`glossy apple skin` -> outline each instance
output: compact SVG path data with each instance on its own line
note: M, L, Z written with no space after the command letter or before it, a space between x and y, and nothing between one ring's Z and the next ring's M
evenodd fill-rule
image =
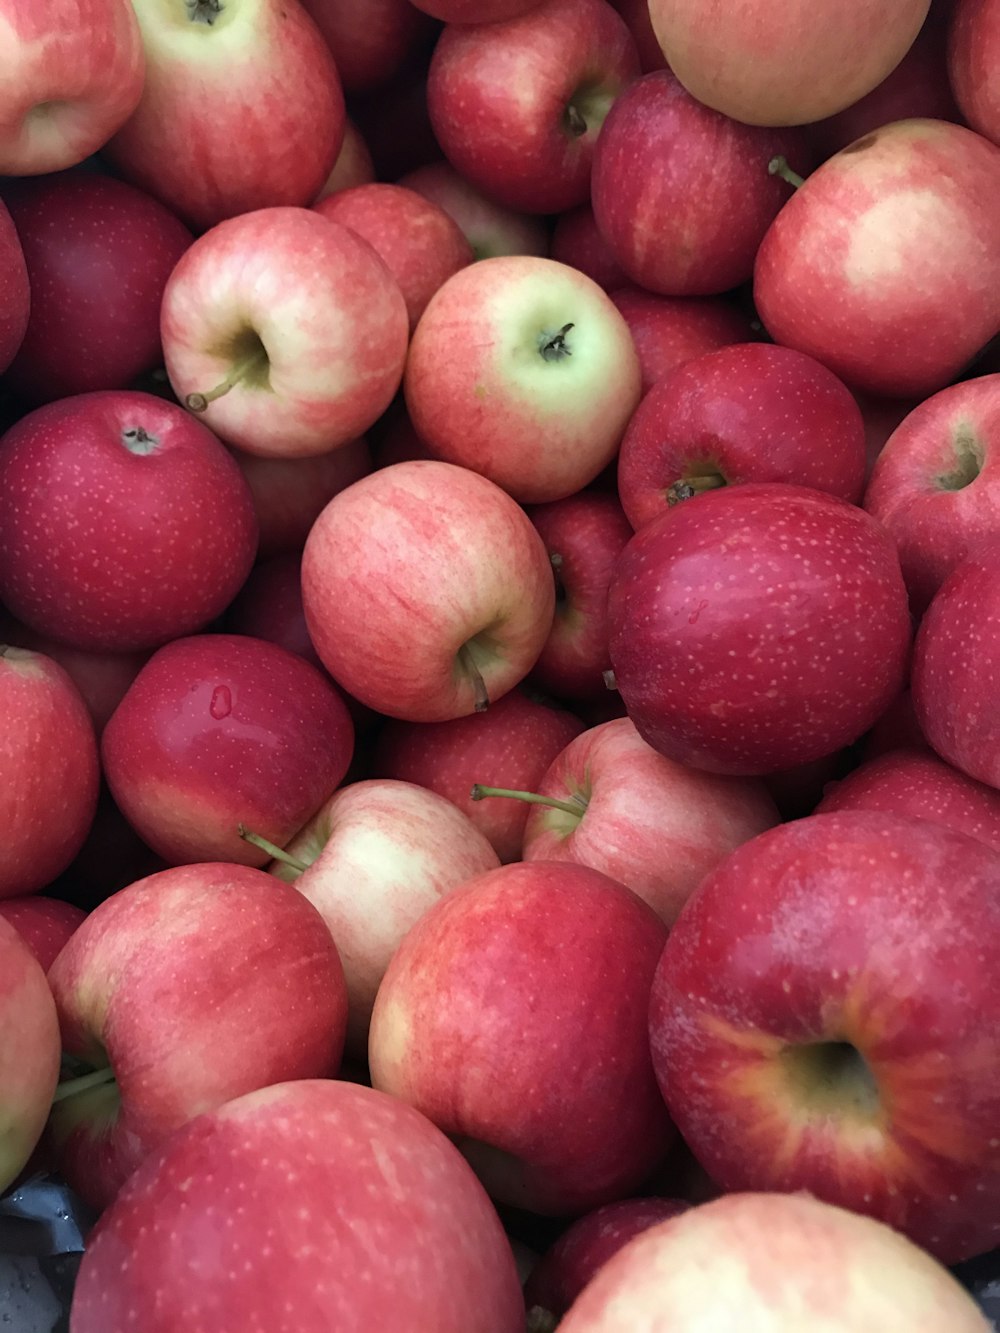
M712 1201L645 1231L614 1256L581 1296L560 1326L560 1333L657 1333L668 1327L672 1333L702 1333L712 1320L721 1328L752 1320L762 1329L824 1328L824 1333L855 1333L879 1329L894 1321L914 1333L987 1333L988 1323L972 1298L946 1269L895 1231L867 1218L802 1195L746 1192Z
M382 88L403 68L433 26L408 0L301 0L302 5L319 29L333 55L344 89L350 93L368 92Z
M0 901L0 915L15 929L46 973L57 955L87 915L82 909L68 902L37 894Z
M499 800L472 801L471 787L477 783L533 791L556 756L585 726L573 712L545 700L535 698L519 686L492 704L486 712L439 723L412 723L388 720L377 735L372 751L372 771L375 775L416 783L447 798L466 814L477 829L485 835L504 864L519 860L529 807L520 802Z
M728 485L753 481L790 483L827 492L853 503L861 500L866 468L866 437L862 412L848 388L822 364L790 349L766 344L742 343L690 359L651 387L627 426L618 459L618 490L624 510L635 530L659 516L675 499L675 488L707 476Z
M561 214L556 220L552 234L550 250L550 257L581 271L609 293L624 285L627 281L626 276L598 230L592 207L589 201Z
M442 721L474 712L478 703L472 680L459 659L463 649L472 655L491 702L522 680L537 659L551 626L555 599L554 582L544 546L523 510L502 489L472 471L434 460L412 460L378 470L332 499L314 525L303 552L302 583L306 623L320 659L338 682L363 703L387 716L422 722Z
M0 795L0 824L5 832L0 844L0 898L7 899L36 891L48 884L68 866L83 843L94 816L98 796L99 766L94 730L86 705L66 672L50 658L25 650L0 644L0 715L5 719L0 746L4 783Z
M223 9L211 24L152 0L135 0L146 56L146 76L138 107L102 151L125 178L162 201L198 232L228 218L265 207L310 204L334 165L344 135L345 109L340 79L328 46L298 0L255 0ZM225 86L225 103L217 97L220 84ZM247 151L233 152L236 142Z
M667 926L672 925L682 907L706 874L742 843L780 822L778 812L764 785L755 780L706 774L676 763L657 753L639 735L629 718L610 720L579 735L556 757L535 790L542 795L582 805L578 818L552 807L532 806L525 829L522 858L526 861L566 861L590 866L627 886L654 909Z
M12 427L0 441L0 596L17 617L38 631L81 650L122 652L150 649L206 625L228 605L248 575L257 547L257 524L250 492L234 461L211 431L176 405L149 394L122 390L74 396L37 409Z
M817 169L787 203L764 237L755 261L754 294L760 316L774 340L816 357L856 390L892 397L926 397L949 384L1000 328L1000 220L989 202L1000 187L1000 149L966 128L941 121L917 119L884 128L841 151Z
M0 1194L15 1180L29 1159L42 1133L59 1076L61 1052L58 1021L54 1001L41 965L13 925L0 918L0 1023L5 1037L0 1045L0 1078L4 1091L0 1109Z
M160 303L168 277L193 238L188 228L159 201L123 181L92 172L67 172L39 179L5 183L1 191L21 238L32 292L31 309L26 335L9 371L19 394L34 405L89 391L129 388L138 377L161 364L159 323Z
M799 130L775 130L739 124L695 101L667 69L642 76L621 93L609 112L595 149L591 193L597 226L630 281L654 293L673 296L713 295L727 291L750 279L758 246L791 192L786 182L767 172L770 160L781 154L800 172L807 171L812 154Z
M6 371L21 345L29 321L30 291L27 268L19 236L6 205L0 199L0 373Z
M1000 1157L995 1132L1000 1106L1000 986L987 941L1000 924L1000 853L973 838L917 818L857 810L808 817L767 832L738 849L703 881L672 930L659 964L650 1006L650 1033L658 1080L680 1131L706 1169L724 1190L799 1190L886 1221L948 1264L991 1249L1000 1223ZM820 1061L823 1046L835 1048L832 1067ZM844 1069L845 1045L853 1048L852 1065Z
M99 150L135 109L143 89L145 61L140 29L129 0L75 0L69 5L44 2L26 5L17 0L4 0L0 12L6 75L0 101L0 175L21 176L53 172L73 166Z
M935 596L921 622L915 639L911 680L913 706L918 726L939 756L970 777L1000 790L1000 711L994 691L982 689L982 682L994 679L1000 670L1000 646L993 628L1000 616L1000 540L983 544L954 570Z
M428 73L427 104L435 135L447 159L471 183L510 208L529 213L559 213L588 200L594 146L610 104L639 73L638 55L627 25L606 0L544 0L524 15L498 24L456 24L447 26L435 46ZM575 130L568 120L567 107L575 107L581 126Z
M666 1152L673 1132L652 1076L646 1022L650 982L667 931L651 909L621 885L586 867L538 862L505 866L467 882L427 911L407 935L389 965L374 1005L368 1053L373 1085L417 1107L458 1142L494 1198L544 1215L567 1216L628 1195L636 1189Z
M442 208L457 222L471 245L476 259L510 255L547 256L549 246L548 234L543 219L506 208L472 185L447 162L432 162L416 168L400 177L398 183L419 193Z
M894 536L915 613L922 614L947 576L981 542L1000 535L1000 458L991 446L1000 425L1000 373L961 382L940 391L914 409L896 429L876 459L863 504Z
M628 324L640 362L644 395L659 380L686 361L728 345L750 341L753 333L750 320L725 297L667 297L649 292L633 285L624 285L610 292L612 300Z
M949 81L958 105L971 127L995 143L1000 142L1000 104L993 75L997 53L1000 49L1000 7L992 0L955 0L948 36L947 56Z
M240 635L204 634L173 641L151 656L107 725L102 740L103 771L116 802L142 839L171 865L219 859L257 867L268 861L267 853L241 840L237 830L239 824L281 846L308 820L343 780L353 752L353 726L345 704L331 681L308 662L278 645Z
M749 483L702 494L673 507L638 532L624 551L609 593L611 662L622 697L641 736L668 758L711 771L745 776L779 771L831 754L863 735L904 685L912 631L905 590L892 538L870 515L840 499L807 488L776 483Z
M836 113L874 89L902 59L919 32L929 8L929 0L811 0L792 0L777 10L753 0L649 0L651 23L667 62L690 93L706 105L743 123L768 126L803 125Z
M272 1333L329 1333L330 1328L392 1329L404 1309L411 1327L443 1333L467 1333L470 1309L477 1312L476 1333L522 1333L524 1306L510 1245L490 1201L454 1146L422 1116L400 1102L346 1081L302 1080L251 1093L193 1121L140 1167L91 1235L74 1295L74 1333L117 1333L127 1327L131 1310L141 1311L143 1333L174 1333L179 1327L211 1327L214 1333L244 1333L256 1321ZM244 1208L250 1194L258 1207Z

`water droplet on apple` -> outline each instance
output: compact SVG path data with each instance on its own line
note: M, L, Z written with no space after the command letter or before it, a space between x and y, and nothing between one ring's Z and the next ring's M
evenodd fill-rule
M229 716L232 708L232 698L230 688L219 684L213 691L210 706L210 712L212 717L217 720L221 720Z

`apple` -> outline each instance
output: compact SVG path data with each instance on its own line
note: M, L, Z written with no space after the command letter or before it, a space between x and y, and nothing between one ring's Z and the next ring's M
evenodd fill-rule
M472 247L475 260L506 255L528 255L544 257L548 254L549 238L544 222L538 217L518 213L501 205L470 183L448 163L443 161L429 163L414 169L399 178L398 184L415 191L440 207L456 221Z
M655 1333L667 1327L674 1333L703 1333L706 1328L744 1326L774 1333L810 1328L829 1333L857 1333L895 1328L912 1333L988 1333L989 1322L953 1275L897 1232L871 1219L799 1194L745 1192L712 1201L644 1231L616 1254L580 1296L559 1326L562 1333Z
M4 1087L0 1107L0 1194L16 1179L28 1161L42 1133L59 1076L60 1062L60 1035L55 1005L41 965L13 925L0 919L0 1027L4 1035L0 1047L0 1086Z
M652 26L649 9L648 0L611 0L628 25L639 54L642 73L665 67L666 61Z
M789 0L779 8L755 0L711 0L648 0L651 23L666 60L688 91L707 106L746 124L770 126L803 125L837 113L871 91L898 65L918 34L929 9L929 0Z
M983 686L1000 672L1000 648L993 628L1000 617L1000 539L982 543L943 583L922 619L915 638L911 682L913 710L920 729L935 752L967 776L1000 790L1000 711L994 691Z
M0 746L4 781L0 791L0 900L15 897L42 889L66 869L82 845L94 817L98 794L99 762L93 726L87 708L67 673L56 662L37 653L0 643L0 715L5 719Z
M15 929L46 973L62 948L86 917L85 911L72 903L38 894L0 900L0 916Z
M556 220L553 228L550 250L551 258L579 270L607 291L612 292L626 283L626 276L598 229L592 206L586 202L561 214Z
M503 22L520 16L538 8L541 0L412 0L417 9L447 23L457 23L482 24Z
M435 47L428 74L427 104L434 133L447 160L474 185L509 208L532 213L558 213L588 200L594 145L611 103L639 73L639 57L627 25L606 0L543 0L524 14L501 23L447 25Z
M919 398L903 399L880 398L861 393L855 393L855 397L861 409L865 424L867 457L866 466L866 484L870 478L876 460L893 433L902 422L923 400Z
M405 300L411 333L431 297L448 278L473 261L472 249L458 225L445 211L416 192L399 185L373 183L339 191L314 205L314 211L352 231L370 244L383 260L399 286Z
M629 327L640 363L644 395L655 383L687 360L732 344L751 341L755 331L751 322L728 297L669 297L648 292L631 284L626 284L610 292L611 298Z
M471 787L486 774L499 786L517 789L535 789L557 754L585 728L576 714L544 698L536 697L519 687L492 703L487 711L439 723L415 723L387 720L375 738L370 769L375 776L416 783L445 797L465 813L477 829L487 838L503 863L520 860L525 826L530 806L514 801L474 801Z
M353 753L353 725L340 693L324 674L289 650L262 640L234 634L204 634L174 640L151 656L107 724L102 740L103 771L115 801L138 835L170 865L216 860L263 866L269 855L239 837L242 823L281 847L317 810L343 780Z
M167 868L167 863L147 846L127 821L115 803L106 783L102 781L98 796L96 813L81 847L66 869L47 890L88 912L116 892L137 880Z
M856 400L840 380L815 359L787 348L759 343L740 343L692 358L660 380L648 391L625 431L618 460L618 491L627 517L637 530L683 499L707 490L748 482L787 482L826 492L859 503L864 486L867 454L864 420Z
M591 482L613 458L641 392L641 371L628 327L605 292L584 274L548 258L509 256L480 261L456 273L432 297L411 340L404 381L405 398L414 428L436 458L480 472L523 503L539 503L568 497Z
M905 588L892 538L869 514L832 495L782 483L750 483L703 493L669 509L639 531L625 548L609 591L610 657L617 685L640 735L666 757L714 772L749 775L780 771L828 755L862 736L905 684L911 629Z
M434 136L427 105L427 57L422 53L420 58L404 67L403 71L384 85L351 98L351 111L372 155L377 180L404 182L396 178L441 158L441 150ZM432 36L438 29L432 24Z
M860 139L822 164L786 203L762 241L755 263L754 294L761 319L774 340L816 357L853 388L878 396L924 398L949 384L1000 328L1000 221L989 200L1000 187L1000 149L964 127L942 121L914 119L887 126Z
M466 469L434 460L413 460L378 469L332 499L314 524L303 551L302 584L306 622L317 653L334 678L355 698L387 716L422 722L441 721L482 710L524 678L537 660L551 627L555 601L554 582L544 545L523 510L492 481Z
M652 1074L646 1023L651 980L667 931L651 909L623 886L587 866L538 862L504 866L467 881L425 912L396 951L381 983L370 1023L369 1060L373 1086L415 1106L457 1142L495 1200L537 1213L560 1217L581 1212L632 1193L663 1157L673 1132Z
M336 161L326 181L317 194L314 204L340 191L375 181L376 175L371 153L361 133L353 121L348 118L345 122L344 137Z
M1000 1146L995 1136L1000 1103L1000 987L988 941L1000 925L1000 853L972 837L921 819L866 810L809 816L766 832L739 848L703 880L674 925L658 966L650 1007L650 1032L657 1079L682 1136L722 1190L800 1190L889 1223L948 1264L991 1249L1000 1230Z
M130 0L76 0L68 7L53 0L1 0L0 5L0 30L3 34L5 76L0 101L0 175L22 176L54 172L79 163L98 150L132 113L140 98L145 76L145 59L139 26Z
M32 628L76 648L99 652L147 650L206 625L227 606L248 575L256 552L257 526L250 491L232 458L211 431L177 406L149 394L121 390L79 395L53 402L28 414L0 439L0 596L13 614Z
M304 208L264 208L224 221L199 238L180 260L167 283L160 315L166 369L176 395L231 445L264 456L303 457L327 452L361 435L388 406L401 381L408 339L406 304L397 284L373 249L351 231Z
M861 750L861 759L868 760L896 749L917 750L930 753L930 748L918 724L913 706L911 690L907 686L888 707L864 738Z
M306 626L301 596L301 555L295 551L258 561L240 592L226 611L224 621L226 632L248 636L278 644L322 669L322 665L313 645Z
M126 179L158 198L199 232L233 216L273 206L310 204L333 168L344 135L345 109L339 75L327 45L299 0L186 0L183 7L158 0L133 0L146 54L146 77L138 107L104 147L104 155Z
M790 194L786 181L768 173L768 163L779 154L805 171L812 156L801 131L744 126L695 101L670 70L657 70L638 79L620 94L607 116L594 152L591 192L597 228L629 280L651 292L673 296L711 295L728 291L751 278L756 252L765 233Z
M953 0L951 19L947 36L947 63L950 82L957 104L971 127L995 143L1000 142L1000 103L993 75L996 54L1000 48L1000 9L994 0Z
M893 534L914 611L922 614L949 573L983 540L1000 534L1000 459L990 445L1000 423L1000 373L964 381L939 391L913 409L899 425L877 457L864 498L864 507Z
M415 431L403 398L399 395L379 420L372 433L373 444L372 457L374 470L399 462L407 462L416 459L429 459L431 455L425 443Z
M337 948L319 913L291 888L248 866L208 863L167 870L127 887L94 909L65 946L47 974L59 1015L64 1052L91 1071L61 1087L48 1126L61 1174L91 1207L105 1209L142 1159L189 1120L244 1093L290 1079L333 1077L343 1054L348 998Z
M6 205L0 198L0 374L6 371L21 345L28 325L30 305L30 290L26 262L18 233Z
M333 55L345 90L351 93L379 91L399 74L433 28L428 19L406 0L300 0L303 6L317 26Z
M73 1304L74 1333L102 1333L125 1328L134 1310L145 1333L175 1333L178 1328L210 1327L213 1333L244 1333L255 1324L276 1333L329 1333L329 1329L397 1328L402 1316L409 1328L445 1333L468 1333L472 1311L476 1333L522 1333L525 1311L511 1249L494 1208L452 1143L412 1108L363 1086L329 1080L298 1080L244 1095L190 1123L141 1165L91 1235L80 1266Z

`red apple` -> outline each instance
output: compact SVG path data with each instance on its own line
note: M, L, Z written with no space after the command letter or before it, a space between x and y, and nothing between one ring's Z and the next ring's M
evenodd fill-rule
M594 144L611 103L640 72L636 48L626 24L606 0L545 0L521 16L500 23L456 24L446 27L435 48L428 76L427 103L435 135L447 159L471 183L510 208L533 213L558 213L588 200Z
M456 221L472 247L475 259L481 259L509 255L531 255L541 257L547 256L549 243L547 230L542 220L534 216L520 214L498 203L479 190L462 176L447 162L434 162L414 169L399 179L399 184L415 191L440 207Z
M390 181L441 158L441 151L431 126L427 103L427 57L423 53L415 62L384 85L352 99L351 111L372 155L377 180Z
M0 373L6 371L21 345L29 322L30 290L26 264L19 236L6 205L0 199Z
M411 721L441 721L482 710L524 678L537 659L553 622L555 589L544 546L523 510L502 489L470 470L434 460L414 460L379 469L332 499L314 525L304 549L302 569L303 601L309 632L321 661L347 691L374 710Z
M606 291L613 292L626 282L626 276L598 229L590 202L586 202L562 214L556 220L552 234L550 252L551 258L577 269L589 277Z
M304 658L318 668L323 668L306 627L301 594L301 556L294 551L258 562L243 587L226 612L224 620L226 631L272 642Z
M87 915L83 909L71 903L39 894L0 901L0 915L15 929L46 973L63 947Z
M611 298L628 324L640 362L644 395L659 380L688 360L731 344L749 342L755 332L750 319L726 297L668 297L647 292L630 284L610 292Z
M269 208L243 214L211 229L186 252L170 278L163 299L161 327L167 372L176 395L229 443L247 451L268 456L301 457L328 452L365 432L389 404L401 381L408 337L406 305L397 283L372 248L352 232L304 208Z
M127 821L113 800L106 783L102 782L98 796L97 809L89 831L79 851L62 875L54 881L51 890L88 912L119 890L138 880L167 868L166 862L147 846Z
M374 182L376 175L371 153L361 133L349 118L345 123L344 137L335 163L326 181L318 193L314 204L342 190Z
M353 752L353 727L343 699L325 675L292 652L262 640L231 634L205 634L176 640L155 652L140 672L105 729L102 741L104 772L115 801L142 839L170 864L215 860L263 865L268 854L244 842L238 834L242 823L281 847L311 817L342 781Z
M1000 1230L1000 1142L996 1137L1000 1100L1000 983L987 942L1000 926L1000 853L973 838L921 819L856 810L808 817L770 830L738 849L704 880L675 923L657 969L649 1014L656 1075L682 1135L722 1190L799 1190L886 1221L948 1264L991 1249Z
M300 0L303 6L318 27L334 57L344 88L351 93L379 90L397 75L433 27L408 0Z
M1000 102L993 73L1000 46L1000 8L994 0L954 0L947 42L948 73L956 101L971 127L995 143L1000 142Z
M666 62L652 26L649 9L648 0L612 0L614 6L622 16L630 29L640 57L641 67L644 73L663 68Z
M372 1014L369 1055L373 1085L415 1106L456 1140L494 1198L539 1213L560 1216L581 1212L632 1193L664 1154L672 1131L652 1075L646 1022L650 982L667 932L652 910L621 885L586 867L540 862L505 866L472 879L430 908L409 932L387 968Z
M866 483L869 479L877 458L893 433L902 422L923 400L919 399L891 399L874 397L861 393L854 393L861 409L865 424L867 461L866 466Z
M829 755L863 735L902 688L908 663L910 622L905 590L892 538L872 517L841 499L803 487L772 483L750 483L703 494L673 507L639 531L625 549L609 592L611 663L626 706L641 736L668 758L712 771L741 775L774 772Z
M917 750L928 752L930 748L917 722L910 689L906 687L883 713L864 739L861 754L862 759L870 759L897 749Z
M538 7L541 0L411 0L417 9L447 23L459 23L482 24L503 22L520 16Z
M866 437L862 413L852 394L835 375L814 359L786 348L760 343L740 343L689 360L652 386L633 416L623 439L618 462L618 492L631 525L637 530L681 500L699 492L747 482L787 482L823 491L853 502L860 502L866 470Z
M82 1261L73 1302L74 1333L119 1333L137 1312L144 1333L174 1333L181 1328L210 1328L213 1333L245 1333L256 1324L270 1333L330 1333L330 1329L390 1329L400 1325L438 1333L468 1333L472 1311L476 1333L522 1333L525 1310L511 1250L495 1211L455 1147L423 1117L397 1100L347 1082L299 1080L245 1095L187 1125L141 1166L92 1233Z

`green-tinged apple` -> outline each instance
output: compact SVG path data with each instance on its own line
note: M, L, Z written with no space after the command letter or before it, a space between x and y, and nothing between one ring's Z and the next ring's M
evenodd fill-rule
M415 168L401 177L397 183L415 191L440 207L456 221L472 247L475 259L514 255L547 256L549 243L548 231L542 218L508 209L475 187L448 163L435 161Z
M313 204L342 190L373 182L377 178L371 153L361 133L352 120L348 119L345 123L344 138L334 166L317 195Z

